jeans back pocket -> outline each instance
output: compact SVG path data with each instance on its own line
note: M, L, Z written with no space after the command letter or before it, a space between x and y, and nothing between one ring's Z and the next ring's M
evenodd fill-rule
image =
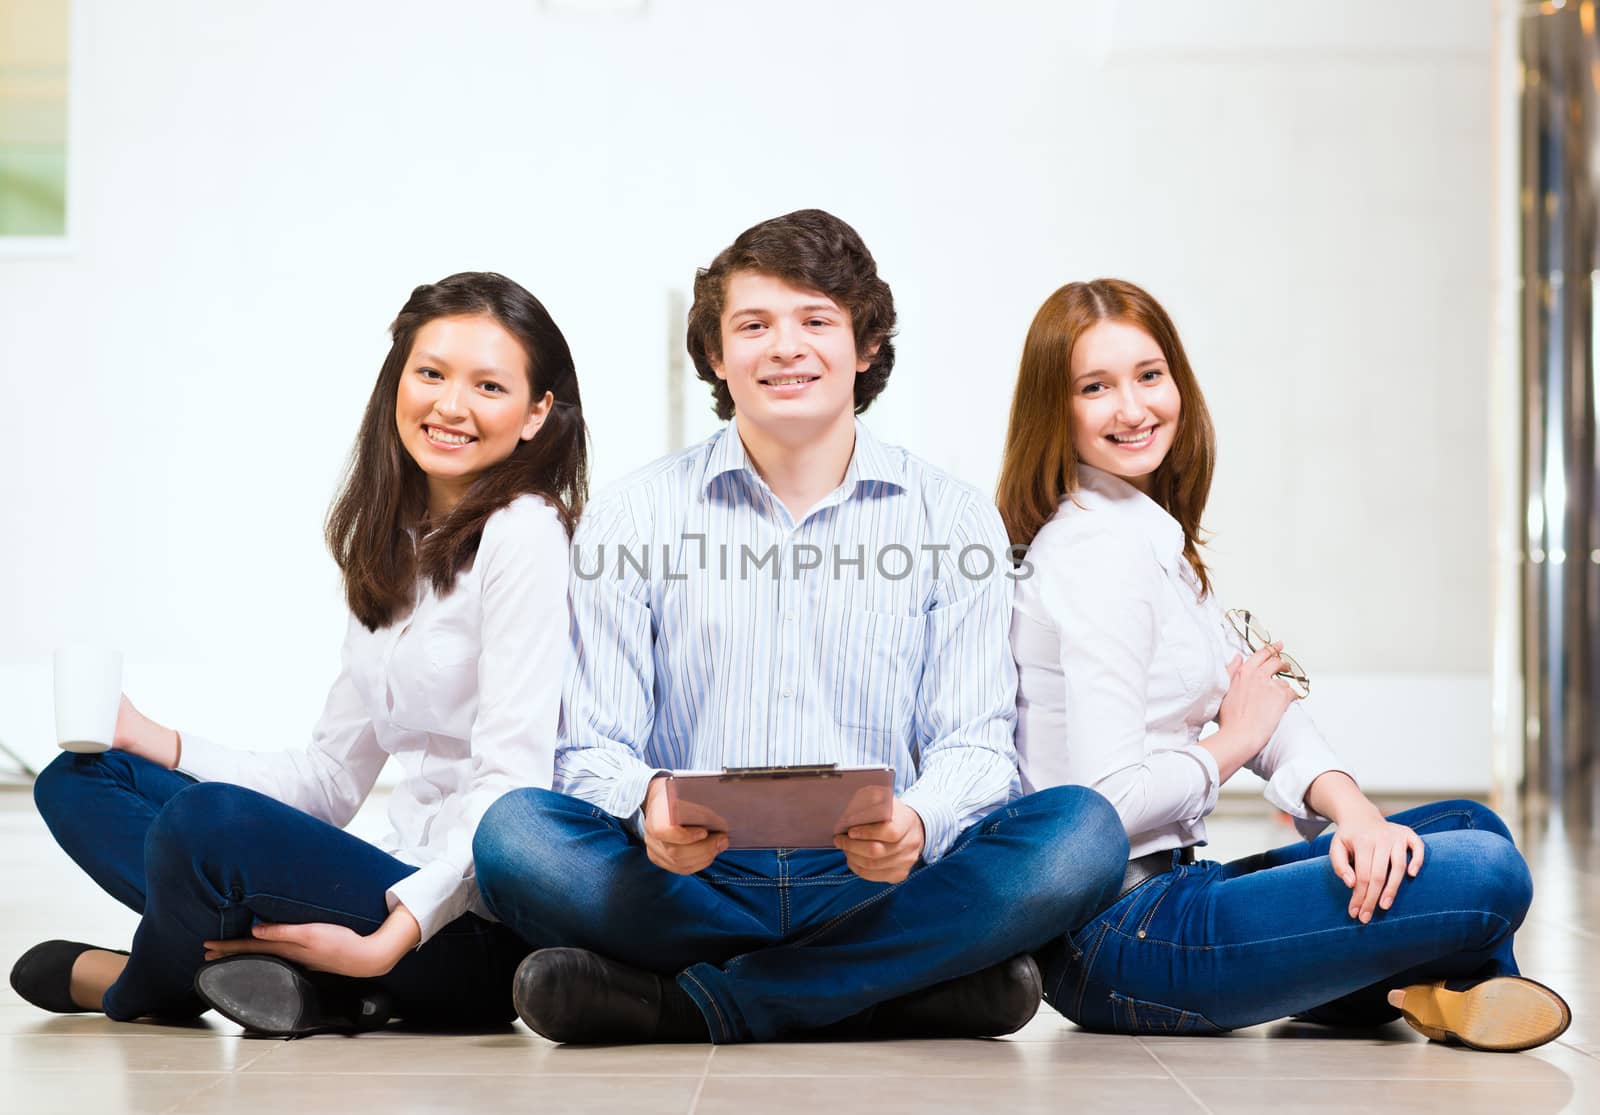
M1198 1012L1189 1011L1146 1000L1135 999L1112 991L1109 996L1111 1004L1113 1025L1116 1032L1135 1035L1201 1035L1222 1033L1222 1029Z

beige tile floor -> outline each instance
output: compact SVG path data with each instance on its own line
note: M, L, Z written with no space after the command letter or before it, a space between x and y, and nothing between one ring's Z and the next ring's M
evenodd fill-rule
M1576 1008L1574 1024L1562 1042L1523 1055L1487 1055L1427 1044L1400 1023L1376 1033L1340 1034L1281 1022L1217 1038L1133 1038L1082 1033L1047 1009L1016 1037L993 1041L846 1043L727 1047L561 1048L517 1026L490 1033L432 1036L398 1033L284 1042L243 1037L236 1026L211 1018L189 1028L114 1024L96 1016L48 1016L0 990L0 1111L9 1113L220 1112L257 1113L458 1112L536 1115L559 1112L826 1113L1105 1111L1118 1113L1338 1111L1486 1113L1600 1112L1600 1013L1590 1008L1600 990L1600 887L1600 845L1587 837L1543 835L1525 839L1539 891L1518 948L1526 971L1562 990ZM124 944L134 919L78 873L48 838L25 793L0 789L0 957L7 966L24 948L48 936ZM1290 837L1266 816L1240 811L1213 823L1213 857L1228 858ZM356 824L381 827L380 812L369 807Z

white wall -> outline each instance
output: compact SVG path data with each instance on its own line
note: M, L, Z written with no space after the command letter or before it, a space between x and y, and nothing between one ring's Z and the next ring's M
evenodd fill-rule
M871 416L876 430L987 488L993 482L1021 337L1036 306L1060 282L1112 273L1147 284L1174 312L1217 419L1222 450L1211 514L1214 563L1227 596L1263 613L1317 677L1322 714L1373 786L1487 787L1490 647L1486 414L1491 273L1490 0L1023 3L651 1L640 18L574 17L529 1L238 5L80 0L74 70L75 249L63 257L0 258L0 382L11 405L0 465L12 477L0 571L0 740L48 756L47 651L68 638L107 639L128 649L131 687L156 716L256 747L302 740L335 666L341 621L335 571L320 546L320 522L385 345L384 328L413 285L462 269L502 269L547 301L579 359L601 483L666 450L667 302L718 249L753 221L803 206L825 206L857 225L901 307L900 367ZM690 384L691 434L712 427L707 396Z

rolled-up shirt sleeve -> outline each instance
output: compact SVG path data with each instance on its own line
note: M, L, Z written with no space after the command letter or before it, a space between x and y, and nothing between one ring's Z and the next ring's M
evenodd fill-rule
M1351 765L1340 757L1325 740L1300 699L1289 706L1265 747L1245 763L1245 768L1266 782L1262 795L1270 804L1290 816L1298 832L1307 839L1315 839L1331 821L1308 808L1305 798L1312 783L1325 772L1340 771L1356 779ZM1244 640L1223 620L1224 638L1232 653L1247 657L1251 652Z
M639 535L626 502L618 497L603 504L592 504L581 522L573 543L574 573L571 582L571 650L565 675L560 733L555 760L556 789L586 801L618 817L636 820L652 779L663 771L643 759L654 722L654 636L646 579L617 558L620 550L637 546Z
M353 616L342 653L341 671L331 688L307 747L289 751L257 751L232 749L202 736L183 731L179 770L202 781L225 782L255 790L340 828L351 820L373 786L387 758L351 676L350 655L351 637L358 623Z
M1032 594L1042 615L1020 614L1014 638L1057 641L1062 729L1050 738L1029 737L1023 764L1033 788L1077 783L1094 789L1110 800L1131 835L1178 823L1196 824L1215 807L1221 778L1214 759L1205 748L1195 745L1150 751L1147 741L1147 688L1157 650L1159 622L1155 593L1166 588L1166 579L1143 541L1098 531L1052 543L1045 554L1029 555L1040 581Z
M1340 771L1356 778L1350 766L1326 742L1304 707L1297 701L1288 708L1267 745L1247 764L1247 769L1267 782L1263 792L1267 801L1291 817L1298 832L1307 839L1314 839L1331 821L1311 810L1305 800L1311 784L1325 772Z
M1012 581L1001 574L974 580L951 572L940 581L926 625L926 655L916 700L916 730L919 741L919 778L901 794L901 800L917 811L924 825L924 861L934 863L949 849L961 831L1007 801L1019 785L1013 737L1015 718L1016 672L1009 645ZM960 553L970 546L983 546L996 556L1005 554L1008 546L1002 524L994 508L973 499L956 524L951 551Z
M560 680L567 654L569 546L564 526L543 501L521 500L490 518L475 561L483 571L481 644L477 665L477 704L470 735L471 758L467 784L442 839L435 842L435 857L386 890L389 910L401 904L418 920L424 942L469 909L477 892L471 845L482 815L504 794L519 787L551 787L560 702Z

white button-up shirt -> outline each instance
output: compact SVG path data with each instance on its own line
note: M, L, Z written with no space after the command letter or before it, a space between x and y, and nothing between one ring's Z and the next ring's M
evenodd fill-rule
M390 755L400 763L404 777L391 796L389 818L393 828L381 846L402 861L421 868L386 891L388 907L403 903L420 924L423 942L465 911L491 918L478 892L472 864L472 839L481 816L500 795L515 788L551 786L561 680L568 648L569 537L552 507L536 496L522 496L487 520L475 560L443 598L422 580L413 611L374 633L351 616L342 654L343 665L307 749L281 752L240 752L184 732L180 770L197 778L247 786L341 828L354 816Z
M1200 596L1198 580L1183 554L1181 525L1155 502L1119 477L1079 463L1080 488L1038 533L1027 553L1032 575L1018 581L1011 638L1019 670L1017 746L1027 790L1077 783L1097 789L1115 805L1130 836L1132 857L1205 842L1204 818L1215 808L1220 782L1216 760L1197 742L1203 728L1214 720L1229 683L1227 664L1235 654L1249 654L1212 595ZM1328 770L1346 770L1325 742L1299 701L1289 707L1266 747L1245 766L1267 781L1266 799L1295 818L1302 835L1312 836L1328 823L1308 810L1304 795L1314 779Z
M702 443L643 469L591 503L575 536L572 595L574 654L566 687L563 732L556 759L557 787L621 817L634 817L657 771L785 764L887 765L895 770L895 792L923 818L926 862L938 860L964 828L1010 799L1018 785L1013 736L1015 669L1009 651L1011 581L1004 528L990 499L903 451L881 444L857 421L855 449L841 485L796 521L754 469L732 424Z

